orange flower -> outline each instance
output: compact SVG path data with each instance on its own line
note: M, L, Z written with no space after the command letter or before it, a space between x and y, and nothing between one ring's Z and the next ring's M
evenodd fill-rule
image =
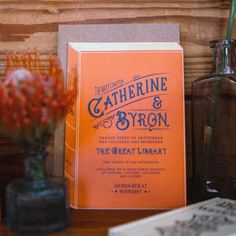
M6 75L3 81L0 81L0 94L1 98L0 103L0 129L6 134L11 136L16 140L27 144L29 142L39 142L52 135L58 122L62 120L71 107L75 96L75 87L73 91L65 91L64 84L63 73L59 63L55 59L50 56L48 66L44 65L40 59L39 54L35 53L36 54L7 54L6 65Z

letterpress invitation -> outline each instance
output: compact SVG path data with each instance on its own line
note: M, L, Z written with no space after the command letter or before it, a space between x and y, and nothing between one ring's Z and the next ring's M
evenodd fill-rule
M68 43L71 42L176 42L180 43L180 26L177 24L160 24L152 23L132 24L128 24L87 24L59 25L58 32L58 56L60 60L63 70L65 74L65 80L66 82L67 73ZM54 155L53 174L56 176L63 176L64 170L64 139L65 135L64 124L61 124L57 129L54 138Z
M176 43L69 43L67 87L70 87L74 80L77 80L77 99L73 109L67 117L66 122L65 165L65 173L70 182L70 190L71 206L78 208L162 208L166 209L184 206L186 202L185 152L183 68L183 49Z

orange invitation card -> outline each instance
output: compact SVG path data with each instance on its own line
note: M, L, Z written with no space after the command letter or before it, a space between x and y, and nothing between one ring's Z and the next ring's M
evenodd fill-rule
M70 200L71 206L75 208L112 209L139 209L152 208L165 209L181 207L186 204L185 138L184 107L183 50L177 43L68 43L68 60L67 87L70 88L77 80L77 98L73 108L67 116L66 121L65 162L65 176L69 180Z

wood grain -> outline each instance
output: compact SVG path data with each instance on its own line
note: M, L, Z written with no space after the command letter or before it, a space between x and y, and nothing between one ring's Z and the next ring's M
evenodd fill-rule
M77 1L73 0L61 1L18 1L1 1L0 6L0 69L3 73L4 61L4 56L7 51L33 51L37 50L44 54L49 52L55 54L57 51L57 36L58 24L72 24L81 23L85 24L104 23L179 23L181 27L181 41L185 51L185 91L187 95L191 95L191 82L196 78L209 72L211 67L211 55L208 46L208 41L219 38L223 38L226 30L226 22L228 15L229 1L165 1L115 1Z
M132 221L153 215L161 212L162 211L152 210L105 210L72 210L71 215L71 223L69 227L65 231L51 234L49 235L54 236L107 236L108 228L114 226L115 226ZM0 222L0 235L7 236L14 236L17 235L6 229L4 222L1 224Z
M2 77L4 72L5 58L6 51L39 51L45 58L48 53L57 54L57 33L59 24L68 24L125 23L179 23L181 28L181 43L185 51L185 83L186 105L186 125L187 147L188 176L191 177L191 105L190 101L191 95L191 85L193 80L211 71L211 52L208 46L209 40L224 38L229 10L230 0L171 0L167 1L157 0L82 0L78 1L74 0L10 0L1 0L0 5L0 77ZM7 156L15 161L21 154L15 144L6 139L0 138L0 156ZM233 35L236 36L235 29Z

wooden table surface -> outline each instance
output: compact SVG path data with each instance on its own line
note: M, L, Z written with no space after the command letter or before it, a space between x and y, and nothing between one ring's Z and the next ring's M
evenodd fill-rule
M69 227L64 231L56 233L50 234L52 236L106 236L108 232L108 228L114 226L118 225L145 217L160 213L160 211L156 210L71 210L71 223ZM8 230L5 225L5 222L0 222L0 236L12 236L16 235L16 234Z

